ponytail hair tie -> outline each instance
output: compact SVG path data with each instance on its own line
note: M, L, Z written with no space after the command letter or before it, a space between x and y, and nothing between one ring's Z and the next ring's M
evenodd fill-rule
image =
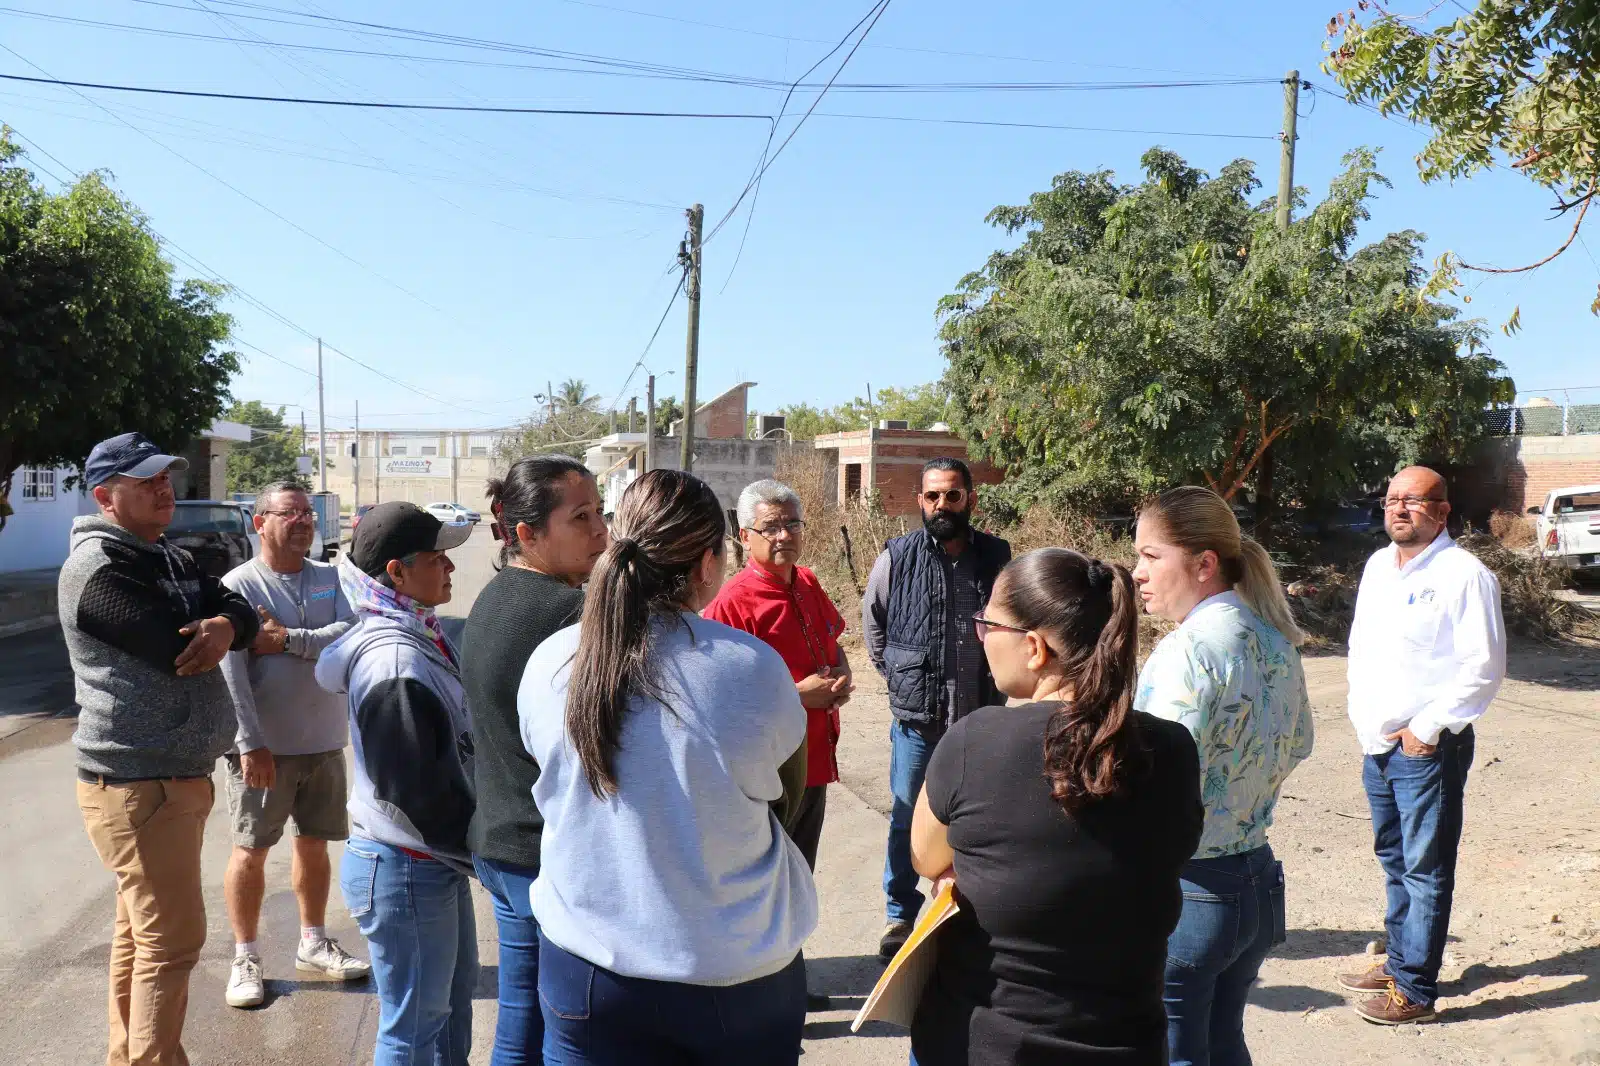
M624 565L631 563L641 551L638 541L630 537L622 537L614 540L613 545L618 563Z

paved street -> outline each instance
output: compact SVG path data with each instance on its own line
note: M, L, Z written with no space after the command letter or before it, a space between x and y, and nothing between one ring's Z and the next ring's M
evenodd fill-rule
M0 852L5 855L6 889L0 896L0 1029L4 1062L42 1066L89 1066L104 1059L106 971L113 906L112 882L92 851L74 803L70 674L57 630L0 640ZM221 1000L233 948L222 899L222 876L229 849L219 773L219 799L208 825L204 858L209 940L193 980L186 1044L196 1066L294 1063L298 1066L349 1066L370 1060L377 1010L367 982L346 986L310 978L291 967L298 920L288 883L288 848L276 848L269 863L262 941L269 980L268 1003L256 1012L233 1011ZM806 1029L808 1064L904 1063L908 1044L899 1032L885 1029L850 1038L847 1023L879 973L872 956L881 922L879 891L884 817L842 787L831 791L818 878L824 923L807 947L814 987L840 997L836 1013L815 1016ZM487 1062L493 1032L496 952L493 921L485 895L476 894L482 969L474 1015L474 1064ZM491 575L494 542L484 525L456 553L455 598L446 615L462 618ZM341 904L336 886L328 917L332 932L363 956L366 948Z

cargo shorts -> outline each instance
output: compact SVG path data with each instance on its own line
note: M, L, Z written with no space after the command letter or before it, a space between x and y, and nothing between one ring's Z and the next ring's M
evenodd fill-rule
M293 817L295 835L333 841L348 837L347 777L343 750L318 753L274 756L276 782L271 789L249 788L245 783L238 754L227 754L227 795L234 845L251 849L269 849L281 839L287 821Z

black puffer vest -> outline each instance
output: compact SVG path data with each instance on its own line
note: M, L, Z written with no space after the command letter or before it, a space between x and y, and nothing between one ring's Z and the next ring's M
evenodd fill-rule
M941 547L926 531L918 530L887 542L890 559L889 594L885 633L884 666L891 709L897 720L919 725L950 724L945 667L945 646L947 599ZM973 529L968 550L975 552L980 586L980 602L986 604L1000 570L1011 560L1011 550L1008 542ZM981 706L1002 702L985 665Z

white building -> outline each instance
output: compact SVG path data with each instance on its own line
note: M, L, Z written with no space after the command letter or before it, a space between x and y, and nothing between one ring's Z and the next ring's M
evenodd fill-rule
M97 513L97 506L81 484L69 489L65 482L77 472L73 468L45 469L20 466L14 473L9 501L14 512L0 532L0 573L59 567L67 556L72 522L79 515ZM188 471L173 478L178 498L208 498L221 491L225 478L227 454L233 443L252 439L249 426L218 420L181 452L191 465Z

